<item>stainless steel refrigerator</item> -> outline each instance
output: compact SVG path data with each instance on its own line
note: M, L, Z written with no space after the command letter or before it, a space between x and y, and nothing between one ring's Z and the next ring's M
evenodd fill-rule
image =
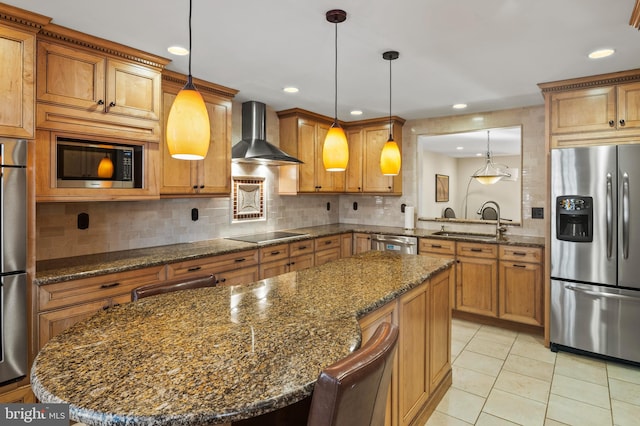
M553 149L551 153L551 184L552 224L551 235L551 325L550 332L551 350L573 349L640 363L640 335L637 328L640 323L640 144Z
M26 175L27 141L0 139L0 385L22 379L27 373L27 322L26 237Z

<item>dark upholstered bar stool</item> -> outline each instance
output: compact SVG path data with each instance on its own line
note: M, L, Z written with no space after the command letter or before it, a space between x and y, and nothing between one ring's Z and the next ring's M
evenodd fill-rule
M142 298L160 294L183 290L207 287L212 287L216 286L216 280L214 275L176 279L160 283L150 284L138 287L132 290L132 300L135 301Z
M393 357L397 346L398 334L398 326L387 323L381 323L372 337L358 350L339 361L322 370L314 389L307 425L312 426L384 426L387 397L393 365Z

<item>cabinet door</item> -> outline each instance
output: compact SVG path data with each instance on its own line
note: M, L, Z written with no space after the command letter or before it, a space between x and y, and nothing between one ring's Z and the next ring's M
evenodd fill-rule
M211 128L211 136L210 147L205 159L197 162L198 166L198 194L230 194L231 188L231 102L227 100L206 95L205 102L209 116Z
M316 192L317 188L317 184L315 179L316 161L316 123L310 120L304 119L298 119L298 159L304 163L299 165L298 178L299 181L298 186L298 192Z
M615 86L570 91L561 93L554 93L550 95L551 105L551 133L571 133L589 131L609 130L615 126L617 116L616 111Z
M353 234L351 233L345 233L340 236L341 242L340 241L341 249L341 258L351 256L353 253Z
M109 59L106 64L106 87L105 110L110 113L124 115L152 120L159 120L161 107L161 73L153 69L144 67L114 59Z
M363 165L364 169L363 174L363 188L364 192L393 192L393 177L383 175L380 169L380 157L384 144L387 142L389 134L388 126L379 126L377 127L364 129L364 141L365 147L364 152Z
M457 262L456 273L456 309L462 311L494 317L498 316L497 299L497 260L490 258L481 258L459 257Z
M397 324L396 302L393 301L362 318L359 322L361 328L362 346L370 339L380 324L386 322L393 324ZM396 351L393 362L393 368L391 381L387 396L387 406L384 425L389 426L397 424L397 409L396 411L398 392L398 351Z
M346 173L346 184L345 191L349 193L359 193L363 192L363 160L364 150L363 131L360 127L355 129L350 129L346 132L349 145L349 161Z
M409 425L428 399L430 390L428 334L429 314L428 285L422 285L402 295L399 301L398 315L400 327L398 352L399 356L399 373L398 377L399 389L398 395L399 409L399 425Z
M430 394L432 394L437 386L451 370L451 345L443 345L442 342L450 342L451 336L450 282L450 269L431 278L429 285L429 301L430 305L429 314L429 355L430 365L429 369L430 385Z
M505 261L500 260L500 270L499 293L500 294L499 313L500 318L517 322L539 326L543 325L543 269L540 264L519 262Z
M2 58L2 66L0 84L0 136L12 138L33 138L35 133L34 120L35 101L34 97L35 75L35 35L30 33L7 27L0 26L0 54Z
M618 86L617 89L617 108L618 106L617 117L618 120L617 125L618 128L635 128L640 127L640 83L631 83ZM620 121L624 119L624 124Z
M107 100L105 96L105 77L106 61L105 57L88 52L46 42L38 41L37 97L38 101L47 102L79 108L89 111L104 111L104 106Z
M315 252L315 266L319 266L328 262L340 259L341 251L340 247L336 247L328 249Z
M370 234L362 233L353 233L353 240L354 254L362 253L371 250L371 238Z
M109 308L111 302L108 298L87 303L80 304L57 310L44 312L38 314L39 341L39 348L42 348L50 339L59 334L71 326L87 318L104 309Z
M28 385L0 394L0 403L22 403L20 404L29 403L36 403L36 399L31 389L30 385Z
M299 256L291 257L289 263L289 272L297 271L315 266L315 257L313 253L308 254L304 254Z
M257 266L250 266L252 267L247 267L230 271L221 272L215 275L218 279L218 285L223 286L229 286L246 284L258 281L259 277L259 272Z

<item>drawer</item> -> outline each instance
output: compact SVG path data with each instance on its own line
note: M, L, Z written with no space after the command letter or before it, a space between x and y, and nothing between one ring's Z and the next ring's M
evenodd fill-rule
M449 255L454 258L456 252L455 247L455 241L451 240L436 239L424 238L419 238L419 254L434 253L436 254Z
M259 262L269 262L278 260L283 259L287 259L289 256L289 243L285 243L266 247L261 247L259 250Z
M315 239L315 251L330 249L335 247L340 248L340 239L341 241L340 235L334 235L332 236L322 237Z
M259 279L264 279L269 278L289 272L290 262L288 258L286 259L282 259L270 262L265 262L260 264L259 269Z
M498 252L498 245L494 244L471 243L467 242L458 242L456 248L457 256L473 257L480 258L497 258Z
M306 254L310 254L314 253L314 240L310 239L307 240L297 241L289 244L289 255L292 257L301 255Z
M250 266L239 269L223 272L216 275L218 281L217 285L222 286L229 286L246 284L258 281L259 278L258 275L259 274L257 266Z
M197 275L204 274L216 274L219 272L253 266L258 264L258 249L231 253L223 255L213 256L187 261L176 263L168 265L167 278L173 278L191 274Z
M340 247L335 247L315 252L315 266L319 266L328 262L340 259L341 255L341 251Z
M516 246L500 245L499 248L499 259L520 262L541 263L543 258L543 252L542 248L530 247L520 247Z
M289 271L294 271L309 268L315 266L315 256L312 252L308 254L306 254L293 257L293 255L290 259L289 266Z
M166 276L164 266L145 268L136 270L104 275L52 284L39 286L38 291L39 312L101 299L108 299L112 297L121 295L130 299L130 292L136 287L165 280Z

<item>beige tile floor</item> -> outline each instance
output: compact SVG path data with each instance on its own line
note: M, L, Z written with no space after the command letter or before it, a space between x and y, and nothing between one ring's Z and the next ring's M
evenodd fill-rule
M635 426L640 425L640 368L563 352L554 353L544 346L542 337L502 329L454 319L452 327L452 355L453 383L425 426L455 426L474 425L489 426L518 425Z

